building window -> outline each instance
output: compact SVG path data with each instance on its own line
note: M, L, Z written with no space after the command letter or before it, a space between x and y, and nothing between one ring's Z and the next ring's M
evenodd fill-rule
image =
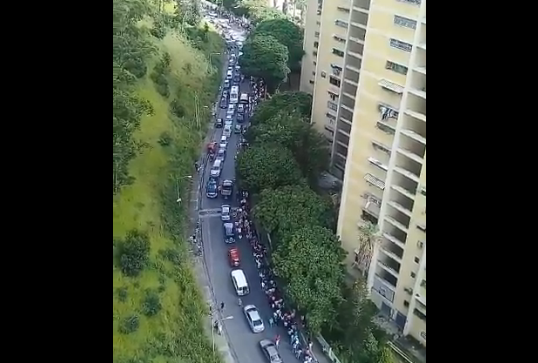
M315 81L314 83L314 80L310 80L309 83L309 84L314 85Z
M317 62L315 61L313 61L313 65L316 66L317 66Z
M404 307L409 307L410 304L409 301L405 300L404 301L403 303Z
M334 93L329 91L328 93L331 100L333 101L337 101L339 96L338 95Z
M313 53L313 56L316 56L317 58L318 52L317 51L313 51L312 55Z
M345 8L340 6L337 7L338 10L346 13L350 13L350 9L349 8Z
M345 39L337 35L333 35L333 39L334 39L339 42L341 43L345 43L346 41Z
M331 75L329 78L329 83L339 88L340 88L341 84L341 81L340 80L336 78Z
M416 274L413 272L411 272L410 275L413 279L414 278L416 277Z
M314 42L314 46L317 50L319 47L319 42L317 41Z
M348 28L348 23L344 21L340 20L335 20L335 25L336 25L343 28Z
M404 17L396 15L394 17L394 24L404 27L412 29L416 29L417 25L417 21Z
M321 77L324 78L326 78L326 74L327 75L325 71L322 71L321 73Z
M333 48L332 53L340 57L344 57L344 51L342 51L336 48Z
M391 38L390 41L390 46L407 52L411 52L412 48L412 45L408 43Z
M316 25L321 25L321 22L320 21L316 21Z
M418 264L420 260L419 259L418 257L414 257L414 262Z
M319 38L320 34L320 32L316 31L314 34L315 38Z
M316 72L314 71L312 71L312 75L315 76L316 74Z
M338 109L338 105L335 103L331 101L327 101L327 107L332 110L335 111L339 110Z
M385 68L391 70L395 72L403 75L407 75L408 71L408 67L395 63L391 61L387 61L386 64Z

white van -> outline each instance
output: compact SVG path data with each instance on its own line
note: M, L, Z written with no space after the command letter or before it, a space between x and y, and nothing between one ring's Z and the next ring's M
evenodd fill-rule
M243 296L249 294L250 290L245 276L243 271L240 269L236 269L238 270L233 270L231 273L231 278L237 295L239 296Z
M227 137L230 137L232 132L232 130L231 125L226 125L223 130L223 135Z
M222 167L222 160L218 159L217 158L214 163L210 170L210 176L216 178L217 178L220 176Z

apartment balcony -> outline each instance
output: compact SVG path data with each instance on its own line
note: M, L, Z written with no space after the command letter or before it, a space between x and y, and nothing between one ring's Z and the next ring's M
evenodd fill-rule
M359 27L366 29L368 22L368 18L369 18L367 13L359 11L353 11L351 15L351 24L357 23L361 26Z
M392 275L397 278L399 275L401 264L391 257L385 254L381 253L378 257L377 265Z
M386 218L390 218L394 219L394 225L406 232L408 232L412 214L407 210L400 205L389 200L387 203L386 214Z
M384 145L382 144L381 144L376 141L372 142L372 147L373 151L371 155L374 159L379 161L382 165L387 166L389 165L390 159L390 154L391 156L390 149L387 153L387 149L382 149L379 145ZM384 147L386 148L386 146L382 146Z
M357 47L359 46L362 47L360 51L351 49L361 54L363 54L364 42L365 42L366 34L366 30L360 27L354 26L353 26L349 28L348 35L348 39L352 41L348 43L350 44L348 45L353 45ZM353 24L357 25L359 24L355 23Z
M371 142L374 150L375 150L378 152L383 153L387 155L387 157L390 157L391 153L391 148L388 146L374 140Z
M340 118L338 121L337 125L337 129L342 132L343 132L349 136L350 136L352 127L351 123L347 120Z
M354 67L349 65L346 65L345 73L344 74L344 78L349 80L352 81L355 86L359 86L358 85L360 78L360 74L359 70L362 62L361 63L360 59L357 65L359 65L359 68Z
M417 50L415 60L415 66L419 68L424 68L424 71L420 73L424 73L425 75L426 61L426 53L425 49L421 48L422 47L417 47Z
M397 152L413 160L418 163L423 164L426 151L426 145L402 133L400 139Z
M347 147L349 146L350 137L348 133L346 136L346 133L342 130L337 129L336 136L336 140L338 143Z
M383 132L389 135L393 135L395 134L396 126L396 121L393 119L387 119L389 120L384 120L376 122L376 127Z
M390 218L384 220L388 223L384 223L383 226L382 235L389 240L402 248L405 248L407 237L407 232L392 223L395 219Z
M373 283L372 290L377 292L381 296L392 303L394 299L396 287L391 283L390 283L384 278L379 274L375 274ZM390 276L392 279L393 277L391 274Z
M412 72L411 77L411 83L409 92L424 99L426 99L426 75L418 72Z
M349 107L341 107L340 112L340 117L344 119L352 121L353 119L353 111L351 111L350 112Z
M390 256L398 262L401 263L403 257L404 251L404 249L398 245L387 239L383 237L381 240L380 246L386 254Z
M374 224L377 224L380 212L381 204L381 200L371 194L366 193L368 194L364 194L363 199L362 208L363 214L361 218Z
M353 102L353 106L355 103L356 98L354 94L348 93L345 86L349 83L345 83L342 92L342 96L346 97L347 98ZM353 85L352 87L354 87Z
M409 93L407 99L405 114L406 114L415 119L426 123L426 102L425 98L420 97L413 94L414 93Z
M392 184L390 190L389 197L389 201L393 203L395 207L400 210L404 210L406 214L411 215L414 205L415 200L413 195L409 194L406 190Z
M369 173L368 173L364 175L364 179L368 184L377 188L381 190L384 190L385 188L385 182L379 178Z
M381 79L378 84L381 88L390 92L392 92L399 95L403 94L404 90L404 87L400 85L385 79Z
M385 214L385 221L389 222L390 224L394 226L398 229L407 234L408 232L408 226L405 225L399 222L399 221L387 214L386 216Z
M385 239L401 249L403 251L405 248L405 242L403 242L398 239L394 236L388 233L383 233L382 235L384 239Z
M356 97L352 97L346 96L350 93L345 92L347 91L343 89L342 94L340 105L341 107L345 107L348 111L353 112L355 107L355 103L354 98Z
M362 11L366 10L367 12L370 8L371 2L371 0L353 0L352 4L353 6L353 10Z
M417 229L418 229L423 232L426 233L426 226L425 222L423 223L417 223Z
M416 195L419 183L416 177L415 177L410 173L400 168L396 167L394 168L395 172L392 177L392 183L391 187L403 194L414 199ZM411 174L411 178L409 177Z
M347 160L348 152L348 147L343 145L339 143L336 143L335 148L335 152L341 155L342 155L343 158Z
M384 172L385 174L388 170L388 164L385 164L379 160L373 157L369 157L368 160L369 163L376 168Z
M405 156L397 152L396 157L395 170L413 180L418 183L420 180L420 176L422 169L423 164L416 162L416 161Z
M346 64L345 66L346 70L350 70L358 74L360 72L362 65L362 58L360 57L347 57L346 60Z

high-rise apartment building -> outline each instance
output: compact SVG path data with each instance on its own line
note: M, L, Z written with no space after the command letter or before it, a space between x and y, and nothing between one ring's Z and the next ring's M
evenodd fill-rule
M426 119L426 0L310 0L307 14L301 90L312 93L314 100L312 118L313 125L331 141L333 172L344 180L338 226L338 233L345 247L350 253L350 267L354 260L354 252L360 253L358 261L367 260L366 264L353 264L366 270L371 297L378 307L398 325L405 335L411 335L425 346L426 342ZM366 220L378 225L379 237L371 249L360 248L359 228Z

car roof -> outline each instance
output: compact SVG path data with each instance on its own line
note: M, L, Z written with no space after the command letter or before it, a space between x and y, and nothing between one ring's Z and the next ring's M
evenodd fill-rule
M247 305L246 307L245 305L244 311L247 312L247 313L253 321L257 320L261 320L261 318L257 309L254 305Z
M271 361L276 362L282 362L281 358L275 345L271 340L265 339L259 342L260 346L267 351L270 357L271 357Z
M222 205L221 208L224 209L229 209L230 207L230 205Z

